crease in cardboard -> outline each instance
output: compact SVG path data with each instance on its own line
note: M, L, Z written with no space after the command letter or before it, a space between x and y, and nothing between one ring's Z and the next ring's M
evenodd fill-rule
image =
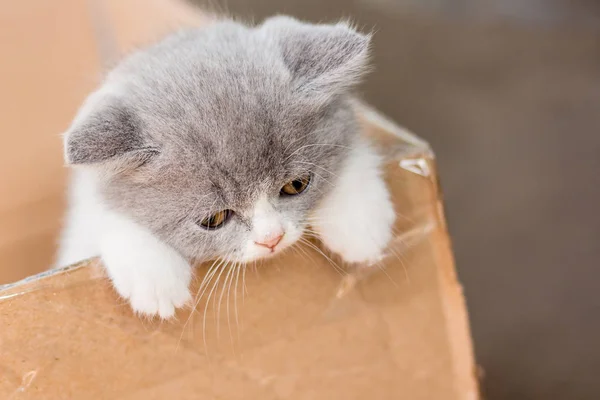
M0 291L4 291L33 282L41 280L47 277L57 275L66 272L75 270L81 267L86 265L87 260L83 261L73 265L57 268L49 269L43 272L30 276L18 281L12 283L4 284L0 285ZM0 296L1 301L3 297Z
M34 381L37 375L38 370L33 370L24 374L22 378L20 386L9 396L8 400L12 400L16 398L21 394L19 393L25 392L30 386Z
M423 223L395 237L380 260L378 262L358 267L343 277L335 296L335 298L339 299L345 296L361 281L367 278L374 273L381 272L386 274L385 269L381 267L383 263L393 258L402 264L401 255L424 240L426 240L438 225L434 219ZM406 268L403 264L406 279L410 283L410 278L407 274Z
M412 159L404 159L400 161L399 166L404 169L411 172L424 177L429 177L431 173L427 160L422 158Z

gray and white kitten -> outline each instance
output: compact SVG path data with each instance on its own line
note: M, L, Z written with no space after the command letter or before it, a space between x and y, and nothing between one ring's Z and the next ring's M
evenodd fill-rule
M102 86L88 97L65 136L65 158L74 168L70 194L70 204L58 259L59 266L100 255L117 292L129 300L135 312L167 318L190 300L191 262L219 259L243 263L276 254L295 243L309 227L319 235L325 245L348 262L368 262L378 259L391 238L395 214L380 170L381 158L361 135L350 93L367 67L370 37L359 33L347 24L313 25L282 16L271 18L254 28L227 19L205 28L182 31L129 56L108 75Z

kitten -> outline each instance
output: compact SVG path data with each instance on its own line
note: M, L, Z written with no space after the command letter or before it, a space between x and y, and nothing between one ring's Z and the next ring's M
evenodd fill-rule
M117 291L139 314L167 318L190 300L191 263L219 258L243 263L276 254L294 244L308 227L318 234L327 247L348 262L370 262L378 258L391 238L395 214L380 170L381 158L361 135L350 93L367 67L370 37L359 33L346 24L312 25L279 15L253 28L226 19L203 29L184 30L126 58L107 77L103 85L86 100L65 136L65 159L74 168L70 190L70 204L57 263L62 266L99 254Z

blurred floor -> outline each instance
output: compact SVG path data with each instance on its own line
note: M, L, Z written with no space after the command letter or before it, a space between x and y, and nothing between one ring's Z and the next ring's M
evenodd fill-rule
M227 0L227 10L237 15L259 19L278 11L318 22L350 15L366 28L376 27L375 60L376 70L369 78L363 94L372 104L431 142L438 156L459 272L468 299L478 360L485 370L484 386L487 399L600 399L600 302L599 298L600 214L596 208L600 203L600 31L600 3L589 0L512 0L508 1L442 0Z

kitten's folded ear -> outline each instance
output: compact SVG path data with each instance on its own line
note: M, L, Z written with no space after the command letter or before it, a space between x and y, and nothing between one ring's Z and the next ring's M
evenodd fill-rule
M314 24L304 23L290 17L277 16L268 19L264 22L261 28L268 36L278 44L284 61L295 81L297 90L307 93L318 93L322 95L329 95L343 92L355 86L368 68L369 54L369 48L371 36L359 33L347 23L343 22L333 25Z
M95 92L87 99L64 138L65 158L66 162L71 165L83 165L98 164L118 160L125 163L141 159L157 152L145 144L141 132L141 122L134 112L117 96L100 92Z

